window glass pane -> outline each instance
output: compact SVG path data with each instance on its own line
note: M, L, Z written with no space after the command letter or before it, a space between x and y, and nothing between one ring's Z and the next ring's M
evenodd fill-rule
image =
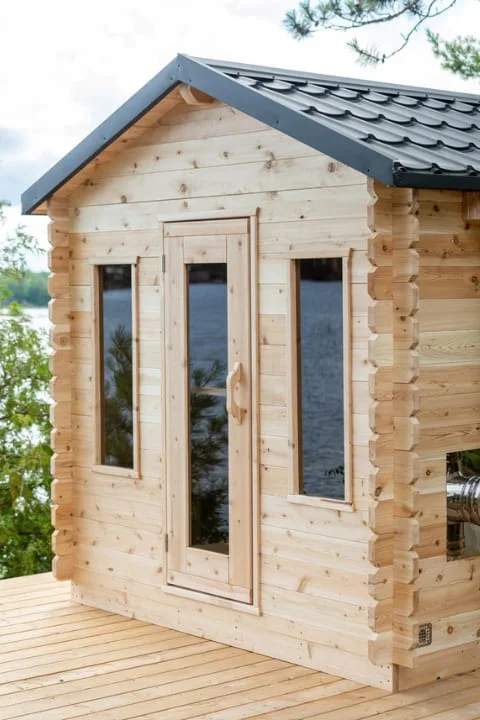
M228 495L228 418L225 405L228 352L227 307L227 265L223 263L190 265L187 270L188 294L188 322L190 407L190 546L228 554L229 528Z
M132 280L131 265L108 265L99 268L100 278L100 301L101 383L102 429L101 464L133 469L133 402L132 398L133 386L132 363Z
M344 500L344 409L343 386L343 313L342 258L323 258L312 260L297 260L299 354L297 367L298 377L300 491L305 494Z

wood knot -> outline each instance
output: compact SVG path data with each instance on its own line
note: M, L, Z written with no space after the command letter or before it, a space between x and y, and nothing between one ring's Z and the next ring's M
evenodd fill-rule
M336 168L336 163L332 161L330 161L327 166L327 171L331 173L335 172Z
M451 625L450 624L447 628L447 632L448 634L452 634L454 631L454 627Z
M127 203L127 199L126 195L122 194L120 197L120 200L122 204L123 204Z
M184 193L187 191L187 185L184 183L183 182L180 186L180 190L183 194Z

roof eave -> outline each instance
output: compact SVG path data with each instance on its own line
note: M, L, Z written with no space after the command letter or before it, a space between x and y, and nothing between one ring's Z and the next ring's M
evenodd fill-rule
M179 55L161 71L95 129L24 192L21 196L21 204L22 214L32 214L36 209L121 135L159 102L179 84L178 75Z
M397 187L405 187L423 189L432 189L462 191L480 191L480 175L456 175L443 172L442 173L424 172L415 172L407 170L395 170L393 180L393 185Z
M467 176L444 173L413 172L396 167L391 157L371 147L367 143L349 137L318 122L313 122L311 117L281 104L251 87L244 86L228 75L200 60L183 55L179 55L29 188L21 196L22 213L29 214L40 208L51 196L180 84L185 83L198 89L237 109L352 168L389 186L463 190L480 190L480 175Z
M182 82L192 86L314 148L355 169L388 185L392 185L393 177L391 159L357 141L346 137L340 133L313 123L308 117L281 106L272 99L264 96L253 88L247 88L215 69L185 55L178 55L176 58L31 186L21 196L22 214L31 214L43 203L177 86Z

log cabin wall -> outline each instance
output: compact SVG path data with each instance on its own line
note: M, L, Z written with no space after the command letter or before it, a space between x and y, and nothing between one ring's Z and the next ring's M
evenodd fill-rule
M393 569L394 543L393 520L394 501L393 462L393 344L392 251L392 190L370 179L368 185L371 200L368 210L368 220L371 233L368 242L368 256L370 263L368 278L369 301L368 318L370 333L368 351L370 367L369 378L369 421L372 434L369 443L369 454L371 465L368 488L370 500L369 511L369 524L374 533L369 544L369 559L377 569L370 581L372 596L382 601L383 612L372 618L372 629L383 637L385 644L390 643L393 661ZM376 649L372 646L370 652L371 658Z
M480 557L446 561L446 453L480 448L480 364L480 299L478 276L480 261L480 226L464 220L462 192L390 189L374 182L371 222L376 232L371 241L371 259L377 266L369 278L375 301L371 311L371 329L378 334L372 341L372 360L383 357L381 348L387 348L395 366L392 371L376 370L372 379L378 433L373 449L381 442L381 407L391 402L393 423L382 431L391 433L391 453L376 455L379 506L393 498L391 557L393 561L393 660L399 665L398 689L405 689L479 666L480 592L478 577L480 570ZM432 644L419 648L419 630L426 622L432 625ZM379 380L390 372L390 392Z
M418 341L420 409L417 413L419 428L415 509L418 526L418 571L404 598L405 618L404 632L412 637L411 667L401 669L399 679L401 689L413 686L480 666L480 584L480 556L446 562L446 453L480 448L480 290L479 279L480 259L480 226L465 219L462 192L418 190L415 201L418 224L418 249L419 331ZM432 623L432 645L417 648L419 627L422 623Z
M73 365L72 387L74 598L78 601L334 673L384 688L393 688L391 653L392 557L392 472L375 474L370 460L372 412L369 390L368 241L371 231L366 220L369 201L366 177L226 106L214 103L207 107L178 106L132 143L120 156L99 167L70 198L70 309ZM160 218L187 212L195 219L220 210L250 216L258 207L258 304L259 532L256 606L250 612L225 601L208 602L164 592L162 424L162 287ZM292 249L305 255L321 246L330 249L351 249L352 345L353 508L334 504L331 508L290 501L288 470L287 306L289 266ZM96 257L118 258L138 256L139 417L140 477L119 477L92 471L94 418L91 260ZM385 485L381 504L378 500L377 480ZM385 452L379 442L376 453Z
M52 324L49 340L52 351L49 361L51 375L50 390L52 402L50 410L50 420L52 425L51 442L53 453L51 460L51 472L53 479L51 490L53 535L52 540L52 549L54 554L53 571L56 578L60 580L71 579L73 571L73 529L72 506L73 495L72 470L73 461L72 444L72 359L71 292L69 270L70 263L69 252L69 220L68 203L64 201L52 200L49 204L48 212L51 219L48 229L49 244L48 263L51 272L48 282L48 288L51 299L49 303L49 319Z

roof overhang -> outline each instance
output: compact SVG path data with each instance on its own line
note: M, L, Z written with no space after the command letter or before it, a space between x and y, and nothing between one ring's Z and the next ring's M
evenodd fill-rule
M307 114L300 113L251 87L243 85L221 70L228 64L214 66L204 61L184 55L179 55L160 72L21 195L22 213L45 212L45 202L56 192L168 95L180 84L186 84L235 108L311 147L387 185L393 186L426 187L462 190L480 190L480 176L461 176L425 174L398 171L391 157L363 142L318 122L313 123Z

